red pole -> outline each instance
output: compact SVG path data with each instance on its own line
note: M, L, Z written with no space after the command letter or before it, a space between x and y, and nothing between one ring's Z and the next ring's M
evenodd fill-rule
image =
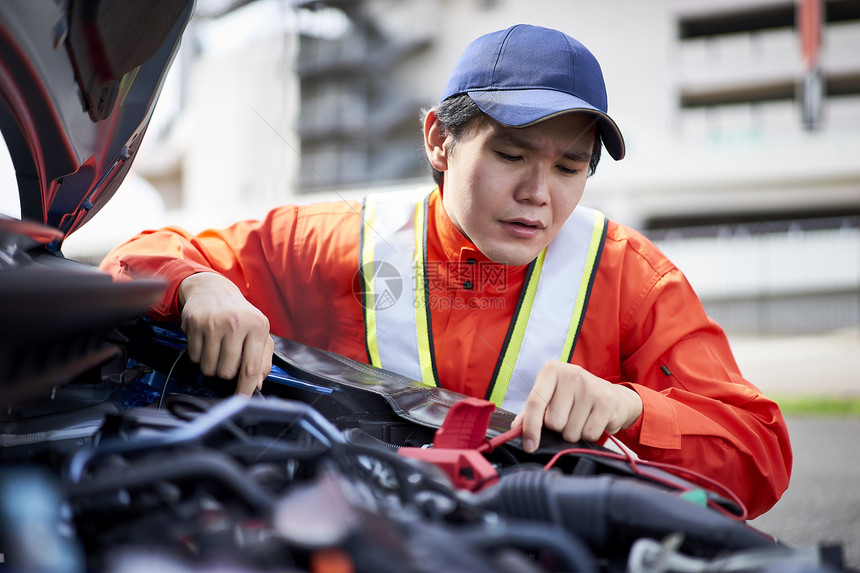
M802 81L799 85L799 94L802 104L802 117L804 125L808 130L815 130L820 126L822 115L824 89L819 59L821 48L823 11L822 0L798 0L797 13L797 25L801 51Z
M799 15L798 19L801 49L801 56L804 68L804 71L808 72L817 67L820 52L821 40L822 14L822 4L821 0L799 0Z

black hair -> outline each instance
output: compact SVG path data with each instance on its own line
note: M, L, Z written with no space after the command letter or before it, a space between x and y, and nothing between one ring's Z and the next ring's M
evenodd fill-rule
M435 112L440 129L440 133L444 137L451 136L451 141L446 151L450 153L457 141L473 121L481 121L486 122L490 121L489 117L481 111L468 94L459 94L445 100L431 110ZM599 132L595 139L588 170L588 177L594 174L600 159L602 146ZM440 187L443 182L443 173L431 166L434 182ZM427 110L422 114L426 116Z

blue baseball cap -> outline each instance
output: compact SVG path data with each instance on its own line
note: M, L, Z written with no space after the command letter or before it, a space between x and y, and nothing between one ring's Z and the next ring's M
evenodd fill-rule
M457 62L440 101L459 94L468 94L480 110L501 124L512 127L526 127L558 115L574 111L590 113L596 116L598 132L605 148L616 161L625 156L625 144L619 128L607 113L607 97L603 75L597 60L587 48L575 39L559 31L531 25L516 25L509 28L479 37L467 47Z

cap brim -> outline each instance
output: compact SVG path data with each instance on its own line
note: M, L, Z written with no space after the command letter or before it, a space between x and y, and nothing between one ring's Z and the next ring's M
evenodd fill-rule
M527 127L565 113L578 112L590 113L596 116L599 134L605 148L615 160L621 160L625 154L625 146L623 137L617 125L606 113L579 98L564 92L540 89L504 90L485 91L475 90L467 92L479 109L501 124L511 127Z

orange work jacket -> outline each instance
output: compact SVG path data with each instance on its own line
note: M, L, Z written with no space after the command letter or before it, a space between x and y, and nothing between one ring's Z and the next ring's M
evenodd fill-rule
M638 393L644 405L640 419L616 436L643 459L673 463L713 478L732 490L746 505L752 518L772 507L788 486L792 458L787 428L777 405L741 376L722 328L708 317L686 278L652 243L633 229L609 220L605 243L571 362L612 383L624 384ZM204 231L196 235L175 227L141 233L113 250L100 265L118 280L158 277L169 283L163 299L151 310L156 319L179 320L176 292L182 279L197 272L216 271L236 283L249 301L269 318L272 333L368 363L358 270L361 203L352 201L277 207L259 221L242 221L224 229ZM486 258L449 220L437 189L428 204L427 256L430 282L432 337L439 379L444 388L472 396L485 397L523 283L526 267L499 265ZM478 281L472 269L483 269Z

